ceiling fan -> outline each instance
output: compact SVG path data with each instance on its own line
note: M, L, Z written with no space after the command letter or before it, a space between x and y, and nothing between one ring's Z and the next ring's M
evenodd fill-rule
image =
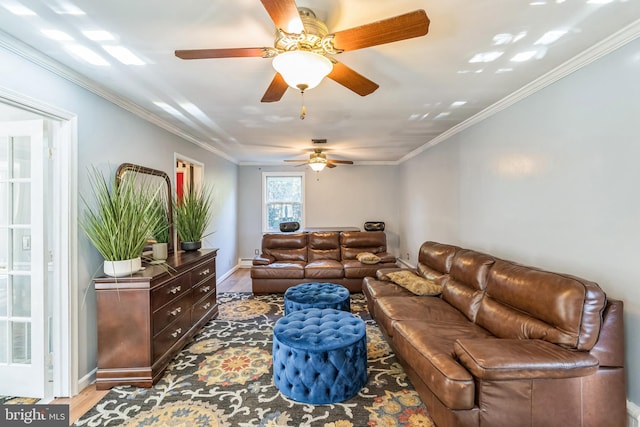
M314 171L318 172L322 171L325 167L332 168L336 167L337 164L347 164L352 165L354 161L328 159L325 153L319 148L315 148L314 152L310 153L308 160L283 160L286 162L294 162L301 163L301 165L308 164Z
M182 59L230 58L235 57L255 57L272 58L276 74L261 100L263 102L274 102L280 100L289 86L302 92L318 85L324 77L328 77L361 96L365 96L375 91L380 86L330 56L344 52L422 36L427 34L430 22L424 10L420 10L330 34L325 23L316 18L315 14L309 8L298 8L294 0L260 0L277 28L274 47L229 48L211 49L176 50L175 55Z

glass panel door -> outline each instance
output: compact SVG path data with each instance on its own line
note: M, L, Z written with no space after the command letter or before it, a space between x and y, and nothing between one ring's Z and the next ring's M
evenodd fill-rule
M44 320L45 258L44 254L43 173L44 167L43 120L29 120L0 124L0 394L25 397L44 397L45 383L45 335Z

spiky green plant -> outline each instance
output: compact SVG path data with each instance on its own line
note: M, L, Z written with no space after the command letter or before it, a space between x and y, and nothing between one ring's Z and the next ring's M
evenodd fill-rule
M213 211L213 201L211 189L208 185L203 185L199 190L192 187L185 187L182 198L174 201L174 208L175 220L178 236L182 242L196 242L201 241L205 234L206 229L212 217Z
M141 256L143 250L152 231L157 228L158 217L152 214L158 190L151 186L145 178L134 171L134 175L118 182L114 179L110 182L95 166L89 172L89 179L91 186L90 200L81 195L85 210L80 219L80 225L89 239L106 261L114 261L131 259Z
M164 200L165 198L158 197L154 199L153 208L150 214L155 217L154 222L156 223L156 227L152 231L151 235L157 243L169 243L169 213L167 207L168 201Z

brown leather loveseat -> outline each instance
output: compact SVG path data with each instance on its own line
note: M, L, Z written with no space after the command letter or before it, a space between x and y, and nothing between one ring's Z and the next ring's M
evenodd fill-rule
M387 252L385 233L381 231L365 232L355 231L331 232L324 232L265 234L262 240L262 253L254 258L251 270L252 291L257 294L284 292L288 287L305 282L329 282L343 285L353 292L362 292L363 277L374 276L379 268L396 267L395 257ZM357 255L365 252L371 253L380 258L376 264L364 264L356 259Z
M389 270L379 270L376 276L364 279L363 288L370 311L382 329L438 426L626 426L626 397L624 355L623 302L608 298L598 284L569 275L550 272L518 264L475 251L434 242L426 242L421 246L416 273L443 286L441 296L418 296L388 280Z

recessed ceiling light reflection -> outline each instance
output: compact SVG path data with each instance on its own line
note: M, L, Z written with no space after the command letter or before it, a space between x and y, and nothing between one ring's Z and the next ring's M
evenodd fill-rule
M186 118L183 113L182 113L173 107L164 102L155 101L154 104L175 117L182 119L186 119Z
M466 101L456 101L451 104L452 109L453 108L457 108L462 106L466 104L468 102Z
M510 61L515 62L525 62L531 60L537 53L537 51L533 50L535 51L529 51L521 52L512 57Z
M515 69L511 68L501 68L497 70L496 69L496 74L499 74L504 73L511 72Z
M84 36L93 41L110 41L115 40L115 37L110 32L102 30L88 30L82 32Z
M554 30L546 33L541 37L533 44L538 45L548 45L553 43L563 36L569 31L565 30Z
M54 5L50 6L53 11L57 14L64 15L87 15L84 11L73 4L64 2L58 5Z
M435 118L435 119L439 119L448 117L451 113L449 112L441 112L443 113L439 113Z
M122 63L126 65L145 65L145 62L143 61L127 48L123 46L117 46L105 45L107 46L102 46L108 53Z
M607 4L612 2L614 0L588 0L587 3L590 4Z
M494 61L504 54L502 53L504 52L496 51L489 51L491 52L486 52L475 54L469 61L469 63L486 63Z
M21 16L36 16L37 14L32 10L26 7L21 4L13 2L3 2L2 5L4 7L10 12L16 15Z
M71 41L75 40L68 34L62 31L45 29L46 30L41 30L42 33L49 38L54 40L61 41Z
M90 49L84 46L76 44L71 44L64 47L71 53L81 59L93 65L100 66L109 66L110 64L103 58Z

